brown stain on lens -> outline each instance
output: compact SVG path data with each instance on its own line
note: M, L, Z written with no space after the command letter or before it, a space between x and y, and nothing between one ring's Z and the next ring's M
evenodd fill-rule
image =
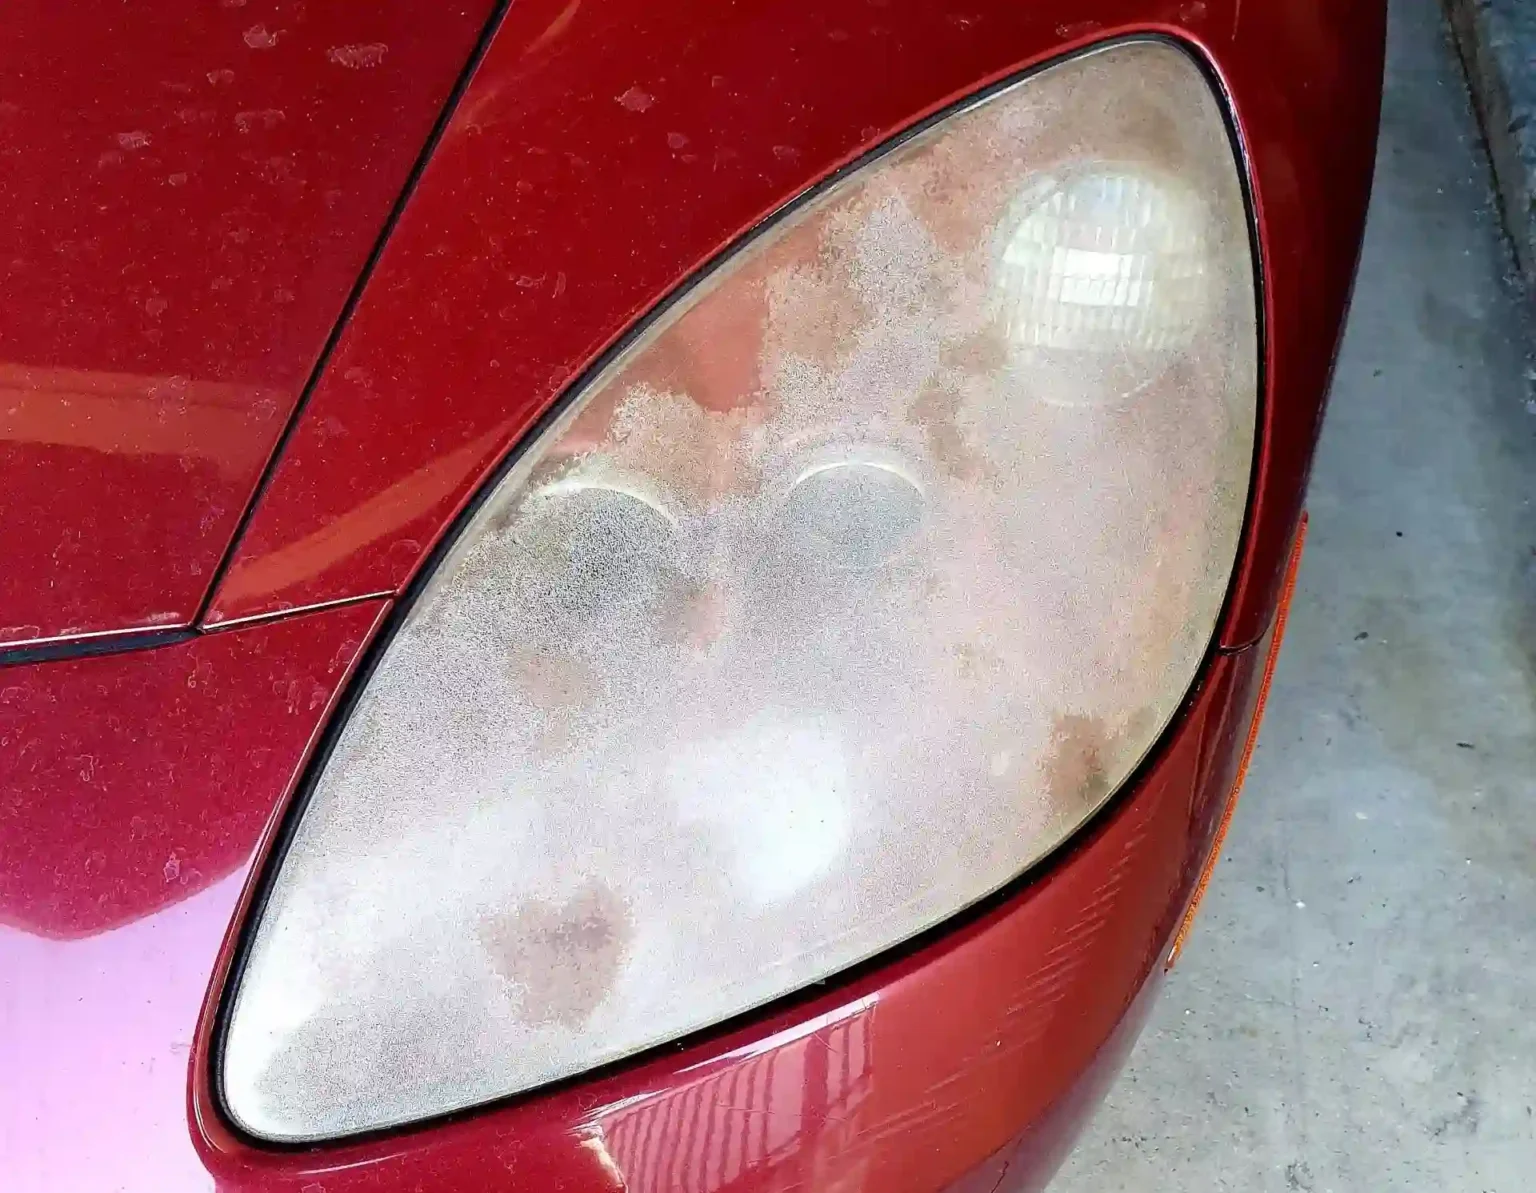
M852 274L854 266L848 246L840 244L823 218L797 228L786 238L786 249L799 250L785 255L783 265L765 281L769 333L764 342L761 375L771 382L784 358L799 358L827 371L845 366L857 346L860 331L872 317Z
M1000 321L993 321L980 330L962 339L946 343L941 350L940 361L945 366L979 378L992 379L1008 365L1009 351L1006 332Z
M1100 717L1080 714L1057 714L1053 723L1048 754L1043 764L1045 791L1052 810L1095 806L1110 792L1109 770L1117 761L1117 743Z
M998 159L1008 152L1011 140L999 128L999 111L974 113L971 135L962 138L938 138L913 150L883 181L886 192L897 195L918 217L942 253L962 258L998 224L1012 196L1010 187L999 184Z
M971 446L960 428L959 416L966 399L958 387L929 378L908 407L907 420L922 430L932 460L949 476L963 482L983 479L989 471L986 456ZM959 340L944 342L940 354L940 364L944 368L971 378L986 379L993 377L1007 365L1008 351L1005 332L996 322Z
M909 419L921 429L933 461L950 477L963 482L977 479L984 471L984 462L981 456L970 448L958 426L957 414L963 402L962 395L947 386L929 381L909 406Z
M521 1017L530 1024L581 1027L610 994L633 938L634 926L627 906L611 889L599 883L591 883L563 902L529 899L509 912L484 920L479 932L498 973L521 989Z
M602 690L602 677L592 665L570 654L549 652L536 654L517 654L510 657L507 666L508 675L536 708L549 710L584 704L593 699Z

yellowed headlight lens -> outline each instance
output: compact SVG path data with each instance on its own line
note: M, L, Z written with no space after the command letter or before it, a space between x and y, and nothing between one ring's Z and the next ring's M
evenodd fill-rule
M808 200L732 255L593 378L490 493L385 649L312 791L252 939L224 1041L222 1085L229 1113L254 1135L295 1142L390 1126L537 1086L693 1031L868 958L991 893L1060 844L1125 780L1175 713L1208 647L1233 566L1249 481L1256 399L1256 326L1250 246L1238 170L1216 98L1187 54L1161 41L1108 47L1043 71L950 115Z

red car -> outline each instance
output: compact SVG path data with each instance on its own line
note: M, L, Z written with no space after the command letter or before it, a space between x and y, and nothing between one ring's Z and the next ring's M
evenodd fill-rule
M9 1193L371 1193L520 1191L989 1193L1043 1186L1124 1055L1185 936L1251 749L1301 544L1303 490L1365 222L1381 83L1385 5L1324 0L1171 0L774 2L181 0L123 6L12 0L0 46L0 341L0 1186Z

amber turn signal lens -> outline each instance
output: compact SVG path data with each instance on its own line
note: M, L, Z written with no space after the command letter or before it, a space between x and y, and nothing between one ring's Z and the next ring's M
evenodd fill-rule
M1171 969L1181 953L1216 866L1240 796L1259 734L1274 672L1283 639L1307 532L1308 516L1303 511L1289 558L1250 726L1232 785L1206 859L1187 908L1170 948L1164 970Z

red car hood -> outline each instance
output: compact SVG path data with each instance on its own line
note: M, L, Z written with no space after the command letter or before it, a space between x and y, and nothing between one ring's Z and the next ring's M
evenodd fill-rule
M17 0L6 7L0 54L0 270L5 298L0 351L0 647L66 636L189 625L321 352L488 15L490 0L395 0L363 6L298 0L165 0L149 5L74 6L50 0Z

